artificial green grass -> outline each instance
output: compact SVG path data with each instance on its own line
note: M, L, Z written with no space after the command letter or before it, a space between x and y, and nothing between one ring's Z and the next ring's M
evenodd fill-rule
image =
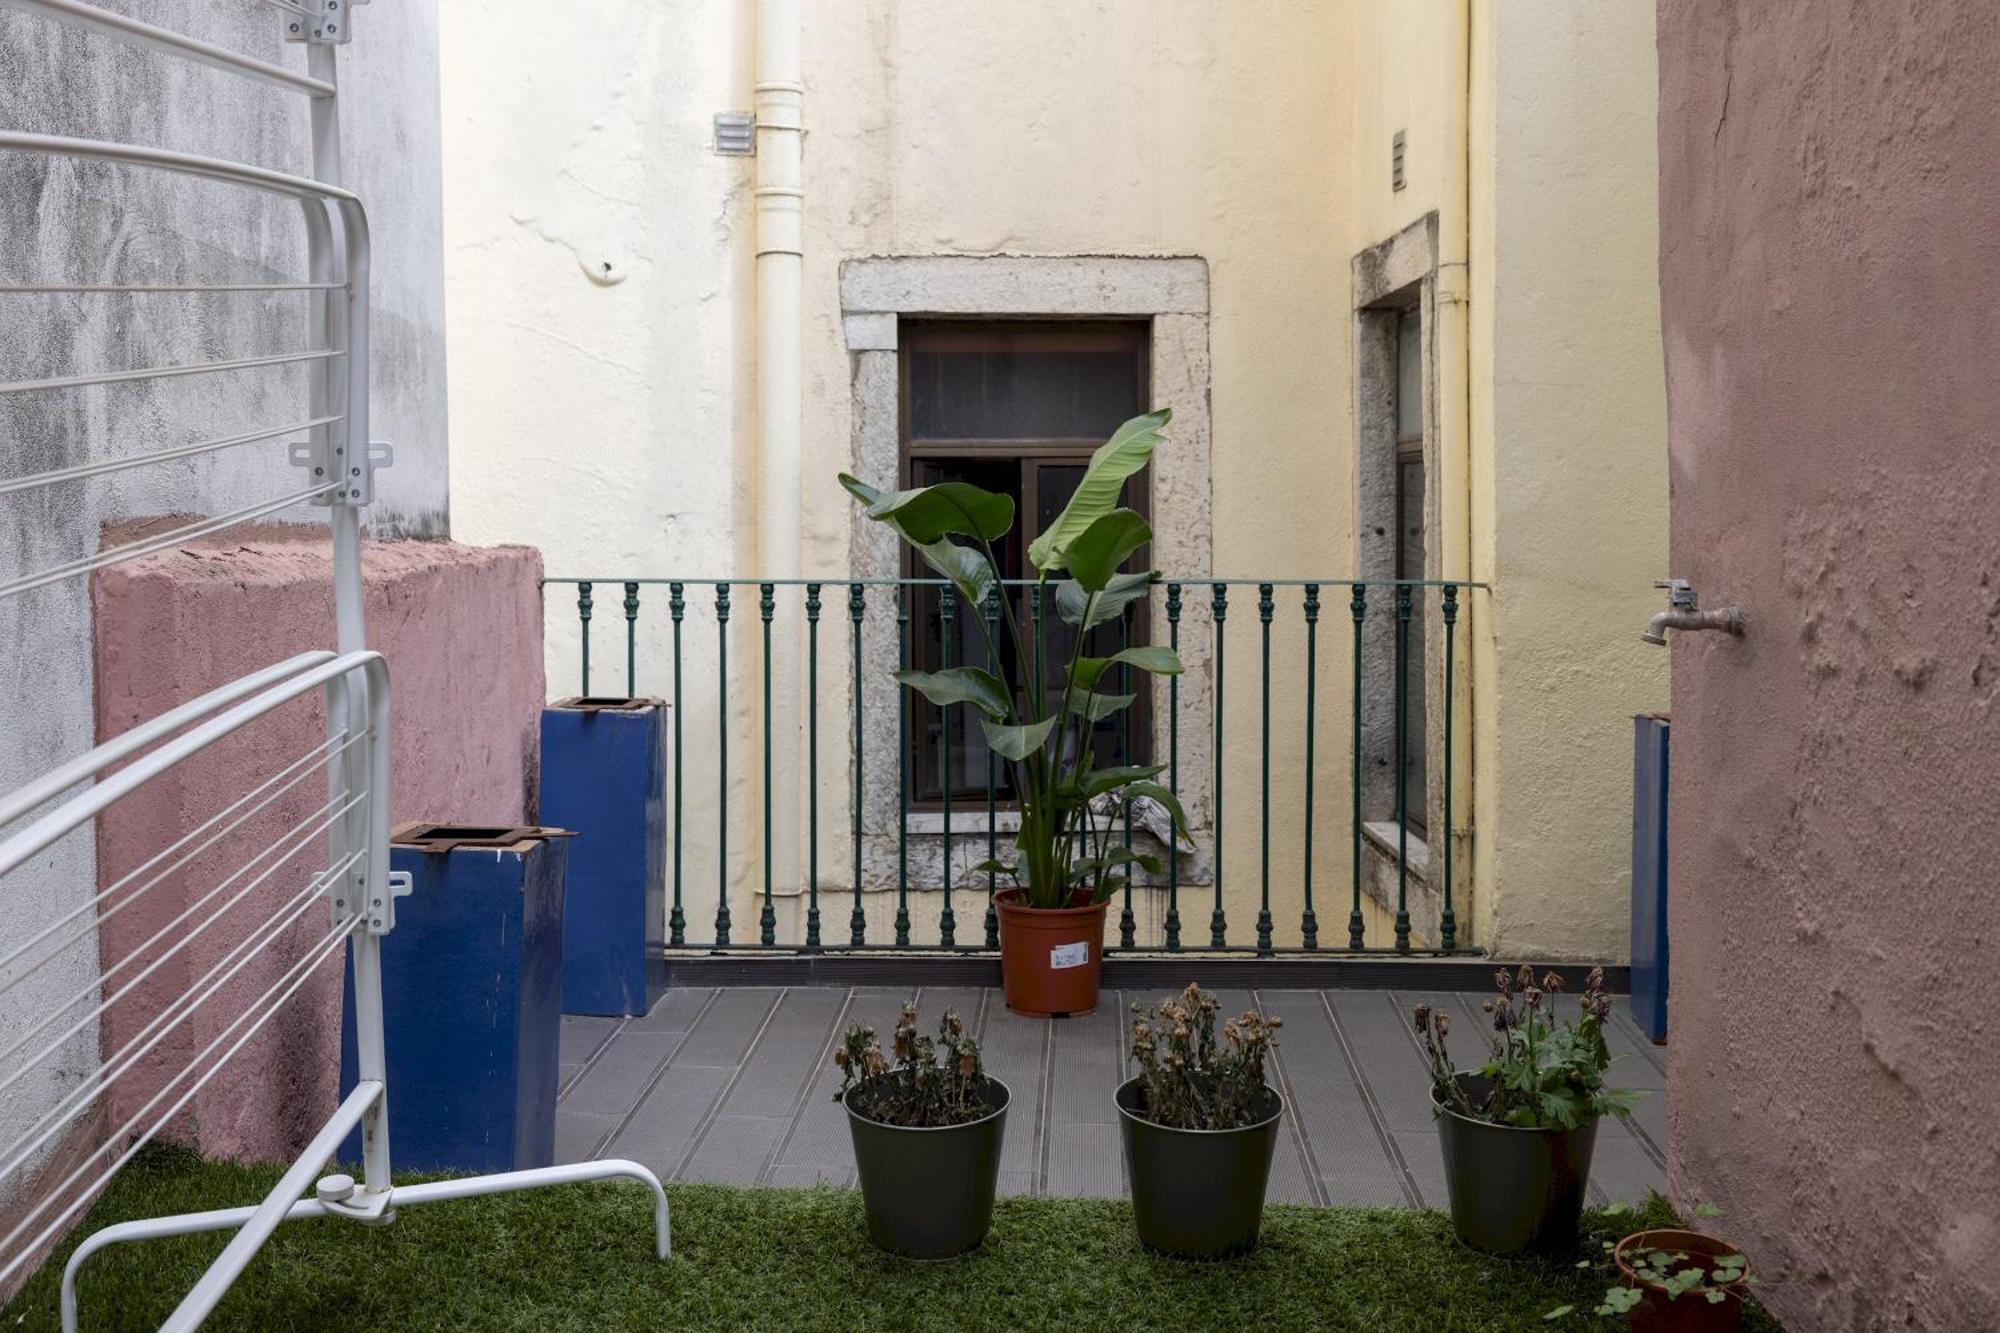
M1620 1326L1585 1315L1548 1325L1542 1316L1561 1303L1592 1307L1605 1279L1568 1262L1491 1258L1457 1244L1441 1214L1393 1209L1270 1207L1257 1251L1232 1263L1192 1264L1151 1256L1138 1247L1126 1200L1003 1199L982 1249L962 1259L922 1265L885 1256L868 1246L857 1192L670 1185L675 1254L664 1265L654 1258L650 1195L632 1183L597 1183L407 1208L385 1229L320 1219L284 1224L205 1325L212 1330L614 1330L885 1329L934 1330L1311 1329L1425 1333ZM114 1246L89 1260L81 1276L81 1326L88 1333L156 1328L228 1239L214 1234ZM148 1150L122 1174L76 1235L119 1220L253 1203L274 1184L282 1168L205 1163L180 1150ZM0 1316L0 1329L56 1329L63 1249ZM1634 1216L1590 1215L1585 1247L1634 1228ZM1746 1330L1777 1329L1760 1311L1749 1310ZM1657 1199L1639 1217L1662 1224L1669 1214Z

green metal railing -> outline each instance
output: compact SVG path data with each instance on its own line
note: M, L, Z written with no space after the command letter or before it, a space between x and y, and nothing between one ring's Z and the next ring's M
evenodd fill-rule
M958 615L982 616L995 642L1002 590L980 607L960 609L955 591L939 579L822 579L545 578L551 626L559 615L557 593L574 596L581 692L643 694L656 680L670 683L669 948L834 951L886 948L967 952L998 947L995 875L989 870L917 876L912 837L936 837L942 867L954 867L952 727L939 726L937 832L912 831L911 697L869 666L910 665L924 619L940 625L929 660L950 666ZM1198 578L1163 580L1154 597L1170 647L1192 650L1186 674L1164 679L1165 713L1150 728L1168 786L1183 797L1183 727L1202 727L1211 749L1210 788L1189 812L1207 852L1168 854L1158 882L1125 883L1118 900L1118 949L1148 952L1339 953L1451 953L1468 951L1459 929L1452 835L1429 840L1440 909L1431 938L1418 942L1410 908L1412 824L1424 816L1406 808L1404 784L1415 746L1433 750L1442 830L1452 830L1459 763L1458 636L1468 593L1485 585L1464 582ZM756 592L760 717L750 724L760 746L761 890L755 943L733 935L732 804L730 659L733 591ZM846 738L849 927L842 941L823 928L821 864L821 632L824 610L844 605L848 622L846 697L834 702L850 714L836 733ZM1343 857L1318 837L1322 592L1348 591L1348 816ZM778 629L795 608L803 634L804 883L780 895L775 790L782 761L792 782L794 756L777 754ZM1244 706L1226 688L1232 590L1255 595L1257 753L1252 763L1230 748L1229 715ZM1295 865L1301 907L1295 934L1273 916L1273 875L1283 875L1272 816L1283 798L1273 781L1295 776L1300 810ZM1387 942L1367 937L1367 824L1395 821L1393 925ZM1409 658L1413 625L1436 625L1436 654L1441 740L1433 747L1415 724ZM623 679L593 666L593 616L599 590L623 589ZM1344 946L1321 941L1316 902L1330 853L1344 863L1349 915ZM700 846L706 830L713 851L713 929L705 934L690 922L685 849ZM1254 857L1231 857L1220 843L1226 801L1253 782L1259 803ZM1006 807L998 766L987 752L982 826L972 837L988 861L1000 853ZM713 617L712 693L687 689L691 655L684 632L691 610ZM1182 891L1197 866L1207 870L1210 917L1206 945L1184 939ZM1230 900L1224 878L1251 868L1257 873L1251 938L1231 940ZM1364 723L1375 673L1386 673L1393 735L1387 750L1369 751ZM666 590L666 663L642 668L649 590ZM1302 763L1274 774L1273 725L1301 726ZM986 899L976 942L959 939L958 895L977 885ZM895 754L869 744L869 710L886 705L894 690ZM713 779L716 802L705 831L687 816L687 785ZM894 824L868 819L870 776L894 765L879 794L894 788ZM893 891L895 908L886 939L870 938L868 900ZM1038 643L1045 609L1033 585L1009 581L1004 595L1022 597ZM936 894L934 938L916 939L912 895ZM1134 893L1161 898L1157 938L1141 939ZM688 754L686 729L709 708L713 753ZM803 929L780 931L778 897L804 898ZM1298 657L1274 662L1274 630L1296 629ZM1205 717L1184 717L1193 684L1207 685ZM936 600L933 616L912 616L919 589ZM1371 786L1367 769L1371 756L1394 770ZM1126 754L1131 754L1131 709L1119 721ZM1121 820L1124 845L1134 845L1130 809ZM1135 688L1126 667L1121 693ZM1129 616L1119 634L1131 642Z

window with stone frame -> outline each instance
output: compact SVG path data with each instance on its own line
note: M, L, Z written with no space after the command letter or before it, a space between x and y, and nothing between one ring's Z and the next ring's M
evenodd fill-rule
M1014 498L1019 516L1014 529L996 550L1005 579L1028 579L1027 545L1061 510L1082 478L1089 456L1120 423L1146 410L1149 387L1149 325L1139 321L905 320L900 327L900 465L906 487L959 479ZM1014 798L1005 764L991 761L974 709L956 708L944 713L912 693L905 755L915 807L936 808L949 788L953 804L986 800L990 772L997 801L1008 805ZM911 593L904 651L911 665L928 671L952 665L990 665L984 609L955 605L947 644L942 590L924 587ZM1144 763L1151 750L1150 689L1114 681L1109 688L1138 695L1132 707L1098 723L1092 743L1099 764ZM1150 610L1141 600L1124 619L1092 630L1085 652L1107 656L1129 642L1146 642ZM1040 609L1047 649L1041 669L1044 681L1057 687L1074 644L1073 631L1056 619L1052 594ZM1007 595L1033 653L1036 604L1030 588L1009 587ZM1123 504L1149 513L1145 474L1127 483ZM1003 622L993 636L1009 675L1019 668ZM932 574L907 553L904 573L916 578ZM1152 554L1149 547L1135 553L1127 568L1145 568Z

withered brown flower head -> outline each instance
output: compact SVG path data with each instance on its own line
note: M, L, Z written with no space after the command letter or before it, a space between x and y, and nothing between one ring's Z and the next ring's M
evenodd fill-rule
M1543 989L1552 993L1561 993L1565 988L1565 982L1561 975L1552 970L1544 975L1542 982Z
M1534 976L1531 966L1524 962L1519 967L1517 978L1518 984L1525 989L1534 986Z
M1440 1012L1435 1016L1435 1027L1438 1037L1441 1039L1448 1035L1449 1029L1449 1018L1447 1014Z
M1512 982L1512 976L1510 972L1503 968L1496 973L1495 980L1497 988L1504 994L1510 990Z
M1414 1029L1421 1034L1426 1028L1431 1010L1427 1003L1419 1003L1414 1009Z

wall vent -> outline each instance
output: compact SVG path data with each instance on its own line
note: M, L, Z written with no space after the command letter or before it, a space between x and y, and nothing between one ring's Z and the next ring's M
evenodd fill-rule
M721 155L746 156L755 154L755 118L753 114L742 112L719 112L714 116L714 151Z
M1391 182L1393 191L1402 191L1406 185L1405 170L1406 130L1397 130L1392 137L1391 162Z

